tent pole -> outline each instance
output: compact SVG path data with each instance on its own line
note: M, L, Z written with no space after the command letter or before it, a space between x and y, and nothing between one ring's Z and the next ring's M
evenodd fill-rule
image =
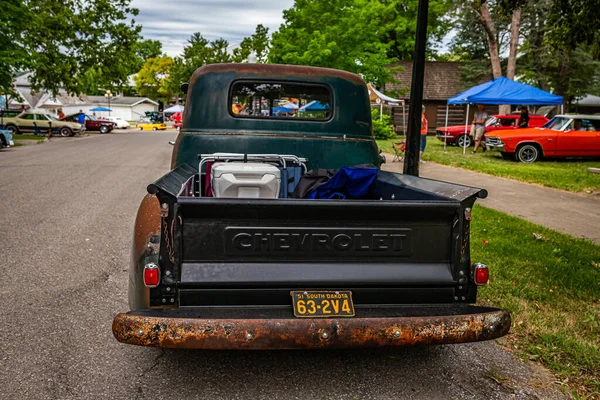
M561 114L564 114L564 106L565 105L561 104Z
M417 16L415 46L413 61L412 82L411 86L408 128L403 173L407 175L419 176L421 128L422 105L424 86L424 80L425 58L427 39L428 8L429 4L429 0L419 0Z
M383 105L383 101L381 101L380 106L380 121L382 121Z
M449 105L447 104L446 110L446 114L445 123L446 132L443 132L444 136L447 136L448 118L449 109ZM448 138L444 137L444 151L446 151L446 145L447 139Z
M465 120L465 133L464 131L465 137L467 134L468 123L469 111L470 103L467 103L467 108ZM463 140L463 155L466 154L466 140Z
M403 135L406 136L406 119L405 106L405 102L402 103L403 113Z

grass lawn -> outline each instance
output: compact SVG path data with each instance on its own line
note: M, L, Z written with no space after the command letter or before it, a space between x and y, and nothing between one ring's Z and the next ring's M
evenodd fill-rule
M425 160L493 175L541 185L554 188L576 192L585 192L589 193L600 192L600 174L593 174L587 171L589 167L600 168L600 160L577 160L539 161L532 164L527 164L504 160L498 152L489 151L483 154L481 150L476 154L471 154L473 147L467 149L467 154L463 155L463 149L455 146L447 146L445 151L443 143L434 137L429 137L424 155ZM383 151L393 154L392 144L401 140L400 138L396 140L376 141Z
M13 140L42 140L46 137L41 135L39 136L37 136L32 134L17 134L13 135Z
M474 210L471 242L473 262L484 262L490 266L490 285L480 288L478 296L480 304L491 305L511 311L513 323L506 342L507 346L523 358L540 362L557 375L557 381L568 386L575 396L583 395L587 398L600 398L600 246L595 246L592 242L562 234L488 208L477 206Z

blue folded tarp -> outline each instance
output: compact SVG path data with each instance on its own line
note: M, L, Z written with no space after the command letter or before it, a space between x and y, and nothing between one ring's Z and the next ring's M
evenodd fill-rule
M336 172L329 180L308 193L307 198L312 199L331 199L336 198L347 199L359 199L367 197L370 194L373 183L377 180L378 168L362 167L343 167Z

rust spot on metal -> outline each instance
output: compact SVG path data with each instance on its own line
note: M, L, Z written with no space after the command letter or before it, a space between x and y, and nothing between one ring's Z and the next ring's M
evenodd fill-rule
M142 316L129 313L118 314L113 321L113 334L118 341L135 345L174 348L227 349L288 349L378 347L388 347L471 342L498 338L508 333L511 322L510 316L506 311L498 310L480 314L385 318L321 319L196 319Z
M133 254L132 254L134 262L139 261L143 253L149 251L158 252L158 248L160 244L160 240L155 238L160 235L161 222L160 217L160 209L159 202L155 195L147 194L142 201L138 210L135 222Z

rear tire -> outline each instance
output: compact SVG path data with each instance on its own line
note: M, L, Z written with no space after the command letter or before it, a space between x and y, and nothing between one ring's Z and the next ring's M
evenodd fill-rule
M71 129L67 127L64 127L60 129L60 134L62 137L66 137L73 136L73 133Z
M18 134L19 134L19 128L17 126L13 125L7 125L6 128L6 130L10 130L13 135Z
M525 163L533 163L541 158L541 149L537 145L533 144L525 144L518 147L515 153L515 160Z
M140 127L139 130L142 131L143 131L143 127Z
M153 127L153 131L157 131L159 129L157 127Z
M457 146L462 147L469 147L473 144L473 140L472 139L469 135L465 135L463 134L457 138L455 142Z

